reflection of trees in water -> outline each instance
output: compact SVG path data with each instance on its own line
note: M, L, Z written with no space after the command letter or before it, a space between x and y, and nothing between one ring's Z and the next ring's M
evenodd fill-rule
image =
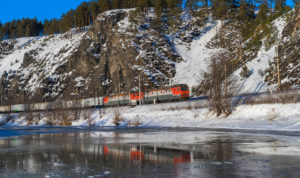
M232 142L230 137L221 137L213 138L203 145L188 145L185 147L181 145L170 145L170 148L166 144L162 147L149 144L145 145L133 144L120 144L119 141L123 138L119 135L112 138L113 143L108 145L104 145L105 141L101 136L91 138L91 132L85 132L81 133L76 132L72 133L47 134L43 135L32 135L15 139L6 139L4 143L0 143L0 149L7 148L8 152L0 152L0 170L3 174L4 169L21 170L28 170L32 172L36 172L48 170L59 170L66 165L68 168L87 167L94 169L123 168L144 168L152 164L161 164L180 163L200 160L221 161L232 161Z
M209 156L208 160L221 162L230 161L233 159L232 154L233 150L232 139L230 136L221 136L223 137L218 137L213 140L209 141L207 150L208 152L207 156Z

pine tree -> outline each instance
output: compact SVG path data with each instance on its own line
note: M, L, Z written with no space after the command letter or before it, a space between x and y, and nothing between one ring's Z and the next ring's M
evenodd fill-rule
M10 36L9 23L5 23L2 28L3 37L4 39L8 39Z
M137 7L137 3L140 1L134 0L124 0L122 3L122 7L125 8L130 8Z
M212 2L212 10L213 16L217 19L225 19L227 15L227 13L230 7L230 2L227 0L211 0Z
M91 2L89 5L89 9L92 19L93 22L97 16L99 12L99 10L98 3L96 2Z
M99 12L101 13L111 9L111 4L110 0L99 0L98 2Z
M2 26L3 26L0 20L0 43L2 40Z
M44 34L47 35L56 34L60 33L60 20L56 19L52 19L50 20L45 20L44 23Z
M193 16L196 16L198 9L200 4L199 4L198 0L186 0L185 5L189 11L190 11Z
M156 16L155 20L154 21L154 27L160 30L161 26L161 17L163 12L163 8L165 7L164 5L164 1L162 0L151 0L152 5L153 5Z
M299 7L300 3L300 0L293 0L294 6L295 8Z
M175 35L175 28L180 20L181 8L181 1L179 0L167 0L168 14L167 12L168 17L168 21L172 34L173 34L172 43L174 43Z
M286 0L275 0L275 10L279 12L284 12L285 10L286 4Z
M209 0L201 0L202 4L202 8L203 7L207 8L208 6L208 4Z
M74 27L74 12L75 14L74 10L71 10L69 11L65 14L62 15L61 20L62 24L61 27L61 31L64 32L68 31L69 30L73 27Z
M75 13L75 18L76 26L78 27L82 27L86 26L90 24L90 17L88 9L88 4L85 2L82 3L76 8Z
M254 7L251 1L245 0L241 0L239 9L238 18L241 22L245 22L255 18L254 9Z
M142 11L147 17L148 13L147 14L148 10L148 9L151 5L151 4L150 0L139 0L136 4L137 10L140 11Z
M113 0L111 1L112 9L121 9L123 4L123 0Z
M260 6L259 11L257 15L257 19L262 26L263 22L267 17L269 10L268 4L268 0L259 0L257 1L256 2L256 3L260 3Z

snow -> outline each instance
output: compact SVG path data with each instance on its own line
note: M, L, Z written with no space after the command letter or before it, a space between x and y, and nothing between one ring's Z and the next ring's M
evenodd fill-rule
M271 91L275 91L278 89L273 85L269 86L264 82L265 80L265 76L260 74L260 71L265 71L269 66L269 62L271 62L275 60L276 54L276 47L279 43L277 41L270 49L266 50L264 46L259 50L256 58L250 61L245 64L249 70L253 70L254 72L251 76L246 79L241 78L240 73L242 71L242 67L234 72L234 73L231 77L235 79L236 82L237 80L237 85L242 87L241 88L240 93L253 93L258 86L263 83L263 86L259 92ZM281 39L283 30L286 25L286 22L284 17L282 17L277 19L273 22L273 26L278 30L278 39Z
M206 47L207 43L211 41L211 40L217 33L217 29L221 29L221 21L213 21L211 16L205 26L201 30L200 37L195 38L192 42L189 48L185 45L182 45L178 43L175 46L175 47L184 60L184 61L176 65L176 75L174 79L174 83L182 83L186 84L191 88L198 85L202 78L203 73L206 72L208 67L210 63L209 61L211 56L221 49L210 49Z
M168 103L153 105L147 105L132 107L106 108L99 109L90 109L88 112L88 117L86 117L87 113L83 113L79 119L72 122L72 126L88 126L91 124L98 127L115 126L114 119L116 113L120 113L122 120L120 123L119 127L131 127L139 123L139 127L164 127L183 128L187 127L210 128L246 129L255 130L268 130L295 131L300 130L300 103L292 104L272 104L246 105L238 106L230 117L222 116L218 117L211 112L205 101L194 101L192 102L186 102ZM11 121L5 124L5 126L23 126L27 125L26 119L22 116L15 115ZM34 122L36 126L45 125L47 119L45 115L41 120L42 121ZM0 115L0 123L5 123L5 115Z
M86 32L81 32L70 35L71 32L66 32L68 33L62 34L39 37L30 37L20 38L16 39L16 43L12 52L6 55L2 55L2 59L0 61L0 75L2 76L4 72L17 71L18 75L22 76L22 74L24 79L29 79L25 88L25 89L31 93L35 92L37 88L40 88L43 81L43 79L49 78L64 79L71 74L63 74L59 76L55 72L58 67L63 64L67 62L66 59L79 47L81 39L83 38ZM31 62L28 66L22 66L25 53L32 53L35 62ZM58 88L63 86L58 82ZM37 54L34 54L34 51L37 51ZM71 37L67 37L68 34Z
M124 127L129 127L139 122L141 127L188 127L211 128L251 129L258 130L284 130L292 131L300 129L300 103L294 104L275 104L247 105L237 106L232 115L218 117L211 112L205 101L197 101L195 102L186 102L139 106L134 107L104 108L97 110L91 109L89 114L88 119L82 115L79 119L72 122L72 126L88 126L91 124L98 127L107 126L115 126L114 119L116 113L120 113L123 120L119 126ZM0 61L0 75L2 76L5 71L16 71L24 75L23 77L29 79L25 89L33 93L37 88L41 87L42 79L49 78L63 80L72 75L72 72L59 75L55 73L56 69L61 65L67 62L66 58L72 54L79 46L86 32L74 33L70 38L64 36L67 34L40 37L22 38L17 39L14 49L11 53L2 55ZM174 82L187 84L190 88L199 84L202 79L203 73L207 71L212 56L223 49L218 48L212 49L206 46L216 35L221 26L221 21L214 21L211 16L205 25L200 31L200 36L194 38L191 44L184 43L176 38L174 47L184 60L180 63L176 63L176 74L174 78ZM256 58L246 63L247 67L255 72L249 78L245 79L241 78L240 73L242 68L235 71L231 76L241 88L240 93L252 93L259 85L263 86L259 92L276 90L274 85L268 86L264 83L265 77L260 71L265 71L271 61L275 60L277 42L267 50L264 46L259 50ZM0 115L0 125L11 126L27 126L28 124L24 115L20 114L14 114L12 119L7 124L6 115ZM32 63L24 69L22 66L24 54L35 50L39 53L33 58L38 65ZM282 39L282 32L287 23L283 16L274 21L273 26L278 30L278 39ZM127 33L130 26L128 16L118 23L118 30L122 33ZM75 79L76 87L84 86L85 79L82 76ZM34 122L34 126L39 126L46 125L48 117L44 116L40 121ZM164 74L159 71L153 73L147 69L143 69L144 73L151 77ZM166 57L157 49L156 54L168 64L174 64ZM107 16L112 15L120 10L113 10L104 13L102 16ZM140 50L137 58L145 56L145 51ZM102 83L104 86L112 82L108 79ZM58 83L59 91L65 86L58 82ZM103 44L103 50L107 50L106 44ZM128 13L132 9L121 10ZM156 41L153 35L148 38ZM100 15L97 20L103 19ZM141 66L132 66L137 69ZM165 47L163 51L169 51ZM52 95L58 95L55 91ZM150 16L154 14L150 12Z

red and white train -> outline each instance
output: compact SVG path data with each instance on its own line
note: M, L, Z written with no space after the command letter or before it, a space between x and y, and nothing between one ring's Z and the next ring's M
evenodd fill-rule
M168 102L174 101L187 100L190 94L188 86L184 84L180 84L172 86L154 89L146 90L148 91L134 92L130 92L128 95L124 94L105 97L98 97L90 98L75 100L62 100L53 102L49 102L26 104L20 104L5 106L0 106L0 112L4 113L9 112L13 112L36 111L47 111L57 109L69 109L84 108L101 107L126 106L134 106L139 104L139 102L145 103Z

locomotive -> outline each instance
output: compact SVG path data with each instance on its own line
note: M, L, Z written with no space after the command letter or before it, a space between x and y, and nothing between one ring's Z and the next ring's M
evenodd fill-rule
M98 97L90 98L75 100L66 100L68 101L62 100L53 102L49 102L26 104L19 104L7 106L0 106L0 112L3 113L14 112L37 111L49 111L57 109L69 109L84 108L103 107L126 106L133 106L137 105L141 102L147 104L159 102L168 102L184 100L188 99L190 94L188 86L185 84L180 84L172 86L167 87L152 89L148 90L139 92L138 91L130 92L128 95L124 94L117 95L104 97Z

